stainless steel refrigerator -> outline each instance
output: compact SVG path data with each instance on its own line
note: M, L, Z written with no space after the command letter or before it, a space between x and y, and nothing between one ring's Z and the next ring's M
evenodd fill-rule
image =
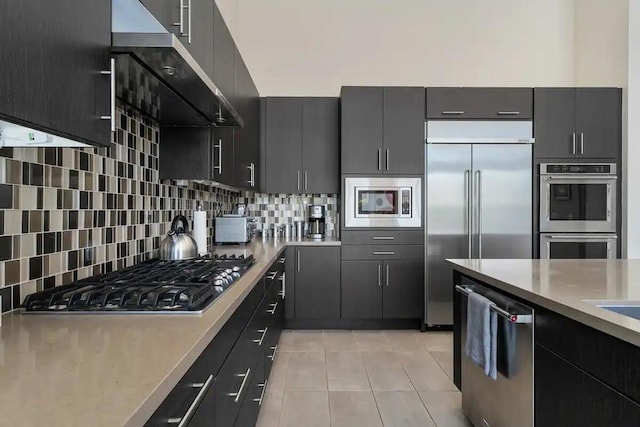
M425 203L426 226L425 267L425 323L427 327L453 324L453 298L452 269L444 260L448 258L500 259L507 258L532 258L532 142L532 123L528 121L429 121L427 125Z

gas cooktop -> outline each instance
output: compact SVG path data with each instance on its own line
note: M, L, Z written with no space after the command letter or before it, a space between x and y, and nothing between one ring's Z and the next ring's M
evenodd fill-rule
M254 262L253 256L217 256L211 257L200 257L195 259L182 261L149 260L125 269L80 280L70 284L49 289L28 295L23 303L24 313L56 313L99 314L103 313L118 314L200 314L219 296L242 276Z

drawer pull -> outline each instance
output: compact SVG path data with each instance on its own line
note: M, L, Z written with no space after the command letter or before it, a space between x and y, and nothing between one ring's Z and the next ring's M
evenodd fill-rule
M266 356L271 360L274 361L275 359L276 354L278 346L279 345L276 345L270 348L274 351L273 352L270 356Z
M253 340L253 342L258 344L258 346L261 346L268 330L268 327L263 328L265 329L258 330L258 332L262 333L260 339Z
M286 259L287 258L283 257L279 259L279 263L284 264L286 260Z
M269 280L273 280L277 276L277 272L271 272L267 274L266 278Z
M500 111L496 114L503 116L511 116L518 115L521 113L518 111Z
M396 239L392 236L373 236L372 239L375 240L393 240Z
M167 424L176 424L180 427L183 427L187 425L193 416L196 410L199 406L204 397L214 380L214 376L211 374L204 383L196 383L191 385L191 387L196 388L200 388L200 390L188 409L184 416L180 418L171 418L167 419Z
M442 115L461 115L465 113L464 111L442 111Z
M247 373L241 374L237 374L238 377L242 377L243 379L241 384L240 387L236 393L228 393L227 396L231 397L235 397L234 402L234 403L238 403L245 386L250 374L251 369L249 367L246 372Z
M268 313L272 315L276 315L275 314L278 304L278 302L271 304L270 305L272 309L271 310L267 310L267 314Z
M372 254L375 255L395 255L395 252L393 251L373 251Z
M258 403L259 406L261 406L267 386L267 380L265 380L265 382L261 384L257 384L259 385L257 386L262 388L262 391L259 399L253 399L253 401Z

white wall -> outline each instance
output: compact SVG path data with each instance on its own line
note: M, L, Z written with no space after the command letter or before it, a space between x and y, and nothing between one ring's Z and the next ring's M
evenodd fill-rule
M390 85L521 86L572 85L574 81L574 0L269 0L218 0L220 8L262 95L297 95L336 96L342 85Z

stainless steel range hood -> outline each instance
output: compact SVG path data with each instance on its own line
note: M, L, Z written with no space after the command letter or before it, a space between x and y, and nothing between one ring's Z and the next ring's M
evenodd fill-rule
M144 6L139 0L112 0L112 51L116 54L129 54L157 79L161 82L160 101L160 115L161 125L202 125L203 120L212 126L244 126L243 120L225 96L221 92L178 38L167 30ZM184 108L178 120L170 110L174 107L176 94L184 102L194 109L193 120L189 120L189 116L184 114Z

